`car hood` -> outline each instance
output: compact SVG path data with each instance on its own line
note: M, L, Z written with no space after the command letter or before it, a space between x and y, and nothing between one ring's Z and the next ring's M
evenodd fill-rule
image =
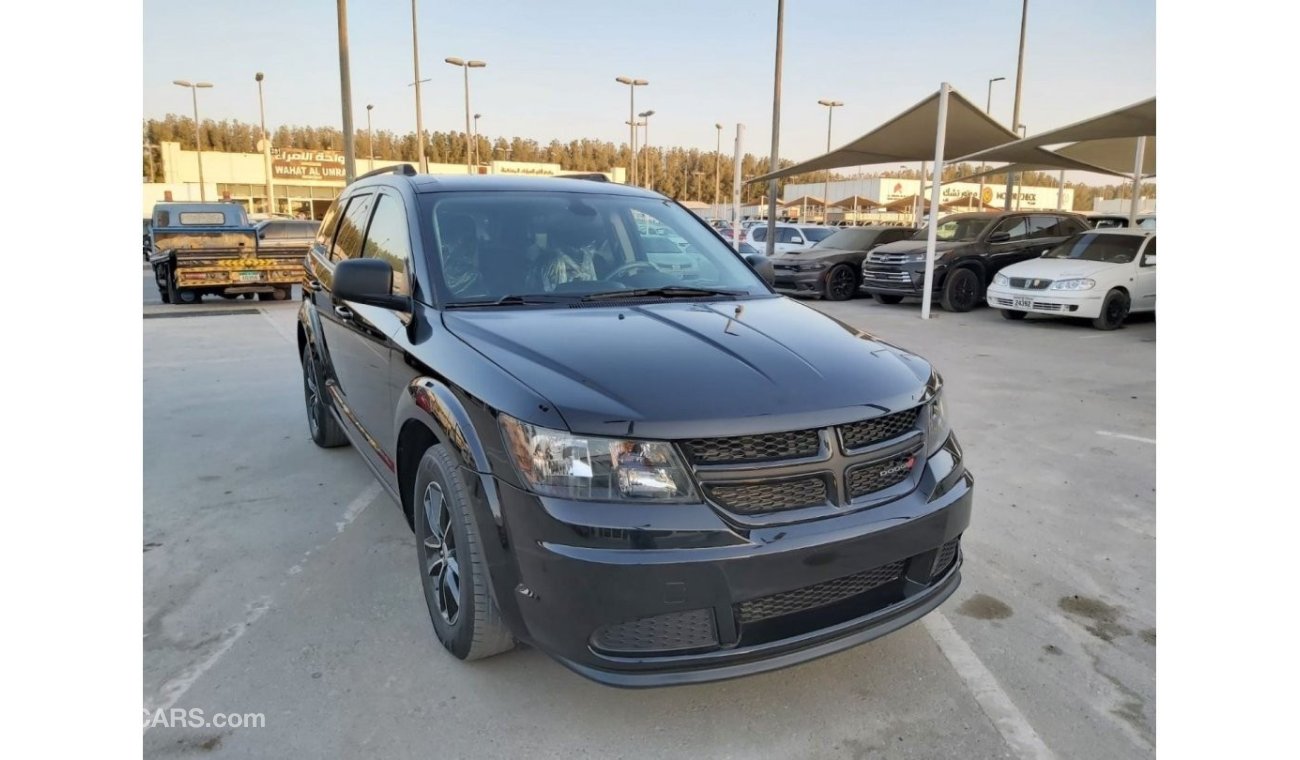
M453 333L553 404L573 432L666 439L734 435L822 426L869 417L912 406L920 400L931 369L924 360L789 299L768 297L724 302L660 302L649 304L536 309L495 309L444 312L444 324ZM507 413L527 419L536 411L505 409Z
M816 259L837 257L854 254L862 255L864 251L857 249L847 249L814 247L794 250L784 253L778 253L771 257L773 262L790 261L807 261Z
M1074 278L1089 278L1109 272L1114 272L1126 264L1121 264L1073 259L1050 259L1038 258L1017 263L1004 268L999 272L1008 277L1045 279L1056 280Z
M872 249L871 253L904 254L924 254L927 249L927 240L902 240L885 244ZM971 245L973 241L936 241L936 255L961 247Z

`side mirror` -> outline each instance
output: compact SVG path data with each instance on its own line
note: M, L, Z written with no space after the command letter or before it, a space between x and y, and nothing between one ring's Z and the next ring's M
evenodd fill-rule
M768 285L774 285L775 280L774 269L768 257L762 254L746 254L742 257L749 263Z
M392 294L393 270L389 262L378 259L351 259L339 263L335 269L332 289L334 298L408 313L412 310L410 298L403 296Z
M1142 259L1141 266L1146 267L1154 267L1156 264L1156 254L1145 254Z
M790 242L794 244L801 244L804 242L803 238L798 236L792 237Z
M996 232L991 234L987 241L990 243L996 243L1007 242L1011 240L1011 236L1009 232Z

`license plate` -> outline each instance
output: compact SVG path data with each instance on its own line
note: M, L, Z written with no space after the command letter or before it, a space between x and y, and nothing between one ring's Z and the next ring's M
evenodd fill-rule
M1013 306L1018 308L1031 309L1033 306L1033 298L1015 297L1013 300Z
M239 272L239 280L243 282L256 282L262 280L262 274L259 272Z

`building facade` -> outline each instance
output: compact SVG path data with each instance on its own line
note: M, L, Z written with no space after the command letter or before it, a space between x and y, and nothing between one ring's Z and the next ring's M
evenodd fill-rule
M230 153L206 151L201 154L203 183L200 191L199 153L182 149L178 142L162 142L160 146L163 183L144 183L142 190L143 217L151 216L154 203L166 201L198 201L203 197L210 201L238 202L251 214L282 214L305 219L320 219L345 185L344 155L341 151L272 148L269 178L265 157L258 153ZM494 161L473 168L477 173L528 176L562 176L571 172L557 164L508 161ZM411 162L382 160L358 156L355 169L359 175L372 170ZM430 164L427 169L430 174L465 176L470 170L465 164ZM621 166L602 173L613 182L626 182L626 172Z

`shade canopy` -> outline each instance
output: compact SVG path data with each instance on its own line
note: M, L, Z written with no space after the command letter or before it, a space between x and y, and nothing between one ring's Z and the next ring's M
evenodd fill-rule
M829 204L831 207L848 208L877 208L885 205L866 197L862 196L851 196Z
M1022 141L1029 145L1042 146L1117 138L1152 137L1156 135L1156 97L1088 119L1029 137Z
M940 93L937 92L868 133L830 152L772 173L752 178L748 182L758 182L817 171L851 166L934 160ZM948 98L945 154L957 156L976 152L1015 140L1017 136L959 93L952 89Z
M798 207L805 205L810 205L819 207L824 205L823 199L813 196L803 196L792 200L781 202L780 205L785 208Z
M983 204L973 194L942 202L939 205L940 211L988 210L1000 211L1000 209ZM884 205L883 208L893 213L912 213L917 205L917 195L911 195L896 200ZM925 198L922 202L922 214L927 213L930 205L929 199Z

